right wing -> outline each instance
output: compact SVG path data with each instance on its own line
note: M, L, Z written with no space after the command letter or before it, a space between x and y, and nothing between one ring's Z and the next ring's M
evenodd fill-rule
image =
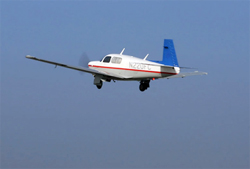
M123 79L128 78L123 76L122 76L112 73L108 73L100 71L95 70L93 69L82 67L80 67L72 66L60 63L55 62L42 59L37 58L29 55L26 55L26 58L34 60L43 62L51 64L58 66L66 67L67 68L76 70L89 73L93 74L94 76L97 75L102 75L110 78Z

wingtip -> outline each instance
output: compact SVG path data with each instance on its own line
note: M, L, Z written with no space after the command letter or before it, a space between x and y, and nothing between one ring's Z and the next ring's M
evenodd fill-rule
M24 57L29 58L35 58L33 56L27 55Z
M193 71L196 73L200 73L202 75L209 75L207 74L209 73L205 72Z

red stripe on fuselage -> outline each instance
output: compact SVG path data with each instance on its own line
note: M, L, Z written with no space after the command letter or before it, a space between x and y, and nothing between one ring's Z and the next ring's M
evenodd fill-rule
M87 65L90 67L104 68L111 69L127 70L130 71L138 71L142 72L155 73L166 74L177 75L178 73L163 72L157 71L142 70L136 69L121 68L115 67L111 67L101 66L91 65Z

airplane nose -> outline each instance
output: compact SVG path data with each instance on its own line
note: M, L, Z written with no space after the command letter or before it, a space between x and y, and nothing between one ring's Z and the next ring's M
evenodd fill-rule
M88 67L92 67L94 65L94 61L90 61L88 64Z
M91 64L92 66L92 62L90 62L92 61L88 62L88 66L89 68Z

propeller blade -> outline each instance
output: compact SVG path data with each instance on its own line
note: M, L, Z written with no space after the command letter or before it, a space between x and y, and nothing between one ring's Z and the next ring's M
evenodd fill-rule
M86 67L88 68L88 64L90 61L90 60L87 54L84 52L80 58L79 61L79 66L87 68Z
M87 54L84 52L81 56L79 60L79 66L86 68L88 68L88 64L90 61L90 60ZM80 72L81 76L82 75L86 74L84 72Z

